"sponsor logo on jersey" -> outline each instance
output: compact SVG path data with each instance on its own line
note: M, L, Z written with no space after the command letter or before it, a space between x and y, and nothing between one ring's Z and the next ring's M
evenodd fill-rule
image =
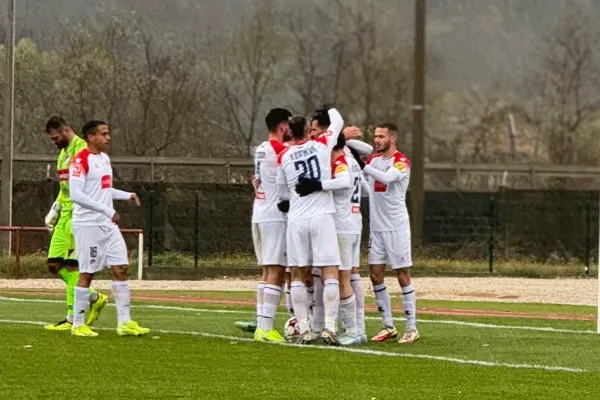
M374 191L377 192L386 192L387 190L387 185L381 182L377 181L375 181L374 184Z
M255 198L259 200L264 200L266 199L266 195L265 192L258 192L257 190Z
M109 175L105 175L101 177L101 188L103 189L107 189L112 187L112 183L111 176Z
M352 211L351 211L353 214L360 213L360 206L352 206Z

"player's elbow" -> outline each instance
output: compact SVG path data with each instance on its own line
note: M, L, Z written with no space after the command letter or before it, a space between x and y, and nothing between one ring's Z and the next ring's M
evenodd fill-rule
M84 197L83 194L77 191L75 191L71 190L70 194L70 198L73 203L80 205L84 202L83 197Z

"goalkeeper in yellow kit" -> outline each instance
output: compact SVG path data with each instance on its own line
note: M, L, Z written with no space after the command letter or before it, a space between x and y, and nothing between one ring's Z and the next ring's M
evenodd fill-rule
M45 128L46 135L50 138L60 151L57 162L57 171L59 178L60 189L57 197L45 219L45 225L52 235L48 255L47 263L49 271L66 283L67 317L56 324L44 326L46 330L63 331L71 331L73 316L74 290L79 277L78 264L74 247L75 242L72 231L72 219L73 205L69 193L69 165L75 155L88 146L86 142L75 134L63 117L54 116L47 121ZM107 303L107 296L94 290L90 286L90 310L86 324L91 326L98 317L102 309Z

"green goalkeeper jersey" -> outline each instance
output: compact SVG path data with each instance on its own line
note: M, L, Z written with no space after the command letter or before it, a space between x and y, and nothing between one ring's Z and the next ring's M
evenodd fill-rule
M76 135L75 134L68 146L60 151L57 161L57 171L59 179L59 193L56 202L61 205L61 214L71 213L73 209L73 204L70 198L69 187L69 166L71 162L78 153L87 147L87 143L83 139Z

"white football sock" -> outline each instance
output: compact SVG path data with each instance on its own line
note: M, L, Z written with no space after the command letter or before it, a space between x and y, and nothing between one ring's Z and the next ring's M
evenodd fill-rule
M416 294L414 289L411 284L407 286L402 288L403 303L404 305L407 328L412 330L416 330Z
M266 332L270 332L273 328L273 324L278 306L280 301L281 295L281 287L276 285L267 284L264 286L263 309L261 317L258 327Z
M324 288L323 284L321 280L321 271L315 268L313 270L314 303L311 322L311 330L318 333L322 332L324 328L325 313L323 295Z
M89 305L89 289L76 286L74 289L74 299L73 322L73 327L77 328L85 323L85 312Z
M260 320L263 312L264 290L265 284L267 284L263 281L259 281L257 287L256 308L256 316L257 326L260 324Z
M327 279L324 283L323 297L325 320L324 328L335 334L337 330L337 320L340 304L340 300L339 283L338 279Z
M346 334L347 335L353 337L358 336L357 317L355 295L353 294L349 297L344 299L340 299L340 316L343 322Z
M285 294L286 300L286 304L288 312L291 315L289 316L294 316L294 312L291 295L291 290L289 285L287 283L286 285Z
M117 311L118 324L122 324L131 321L130 312L130 289L127 281L112 281L112 289Z
M306 288L304 282L297 281L293 281L291 285L291 294L295 315L298 320L299 330L301 334L303 334L310 329L308 315L308 304Z
M351 277L351 284L355 297L356 307L357 329L359 335L365 335L365 311L364 309L365 305L365 301L364 292L362 287L360 283L360 274L353 274Z
M314 302L314 287L311 286L306 288L307 292L307 298L309 306L309 321L312 321L313 316Z
M373 286L377 306L382 318L385 327L394 327L392 316L391 305L391 300L385 283Z

